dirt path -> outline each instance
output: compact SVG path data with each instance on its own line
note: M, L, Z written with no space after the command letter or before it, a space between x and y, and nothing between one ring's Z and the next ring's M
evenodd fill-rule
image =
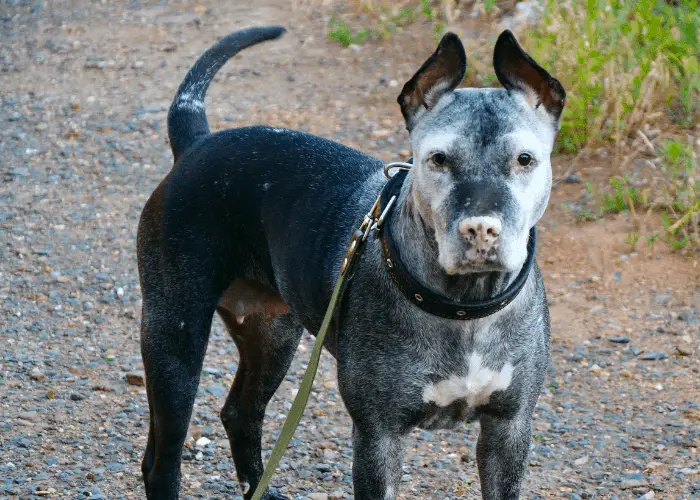
M402 84L435 47L430 28L418 24L386 41L346 49L326 39L329 14L343 2L265 0L238 2L104 2L4 0L0 2L0 299L0 498L29 498L40 491L44 497L144 498L138 466L146 437L147 406L144 388L126 384L125 375L140 370L138 343L140 300L133 239L142 204L172 163L164 129L167 106L187 68L217 37L250 24L283 24L291 29L283 40L247 51L226 66L213 85L206 105L213 129L258 123L299 128L355 146L389 161L409 154L396 98ZM552 305L553 341L551 365L537 411L525 498L635 498L650 491L660 498L700 498L700 326L700 265L697 258L673 254L659 242L652 253L642 242L633 254L624 239L633 226L625 215L580 225L561 205L582 196L582 184L559 184L540 227L541 245L538 252ZM325 491L332 498L352 498L350 424L336 387L334 360L325 355L308 411L275 484L296 498ZM213 330L184 465L183 497L240 498L218 412L236 370L237 352L217 320ZM480 498L473 452L478 429L468 426L456 432L415 432L405 460L402 498ZM296 360L268 410L266 453L270 450L302 374L311 339L305 335ZM592 159L579 174L601 186L607 163ZM212 442L198 450L194 440L203 436ZM554 172L562 172L567 163L560 159Z

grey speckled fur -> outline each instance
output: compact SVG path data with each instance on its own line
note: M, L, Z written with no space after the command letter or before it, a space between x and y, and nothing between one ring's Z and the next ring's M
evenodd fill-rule
M288 369L303 328L318 331L351 233L371 206L384 183L381 162L358 151L312 135L267 127L249 127L209 134L203 107L204 94L217 69L241 48L282 35L282 28L253 28L227 36L199 59L184 81L168 115L175 166L146 203L138 230L138 257L143 296L142 347L151 416L148 443L142 466L148 499L177 499L180 479L180 460L214 312L220 313L238 347L242 361L221 415L246 500L251 497L263 470L260 450L264 409ZM477 455L484 499L518 498L531 436L531 415L542 384L549 350L549 319L542 279L536 264L523 290L509 306L481 320L455 321L431 315L408 302L387 275L378 242L370 238L343 301L340 326L325 345L337 359L340 390L353 422L355 499L397 499L405 438L413 427L450 428L476 418L482 423ZM433 291L459 302L486 298L505 290L525 261L528 231L544 213L551 186L550 155L565 95L559 84L523 52L508 31L497 42L493 64L504 89L454 89L463 79L467 59L458 37L448 33L434 54L405 86L399 100L411 136L415 165L405 181L390 223L404 262L416 279ZM460 229L462 220L496 220L501 232L487 254L477 254ZM266 499L286 498L268 490Z

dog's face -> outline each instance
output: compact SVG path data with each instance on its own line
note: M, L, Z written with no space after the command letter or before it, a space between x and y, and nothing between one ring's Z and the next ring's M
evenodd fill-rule
M449 275L496 270L517 271L526 259L529 230L542 217L548 201L551 185L550 156L565 98L562 86L522 51L512 34L506 30L499 38L494 53L494 69L504 89L455 89L463 80L466 68L464 48L455 34L446 35L433 55L404 87L398 99L410 133L414 159L410 197L424 223L434 232L439 254L439 263Z

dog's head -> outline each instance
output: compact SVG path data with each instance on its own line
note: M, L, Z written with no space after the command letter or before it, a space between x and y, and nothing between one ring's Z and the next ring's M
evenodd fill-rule
M565 100L565 92L561 85L523 51L510 31L505 31L498 39L494 53L494 70L504 89L455 89L465 79L466 55L460 39L452 32L444 36L435 52L405 85L398 100L408 128L414 157L412 173L411 200L423 221L434 232L439 252L439 263L448 274L456 274L498 270L517 271L526 259L529 230L544 214L551 188L550 156Z

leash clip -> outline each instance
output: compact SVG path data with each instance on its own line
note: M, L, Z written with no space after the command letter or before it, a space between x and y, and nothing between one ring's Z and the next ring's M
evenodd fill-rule
M387 215L391 209L397 198L394 194L389 201L379 217L375 222L373 229L379 230L381 227Z
M385 208L381 211L381 200L382 194L380 193L369 212L365 215L361 224L358 229L354 232L344 258L341 264L341 274L346 274L351 267L360 248L365 242L372 231L380 229L386 217L396 201L397 195L392 196ZM387 179L391 179L390 170L395 169L408 171L412 168L412 163L402 162L392 162L384 165L384 173Z

